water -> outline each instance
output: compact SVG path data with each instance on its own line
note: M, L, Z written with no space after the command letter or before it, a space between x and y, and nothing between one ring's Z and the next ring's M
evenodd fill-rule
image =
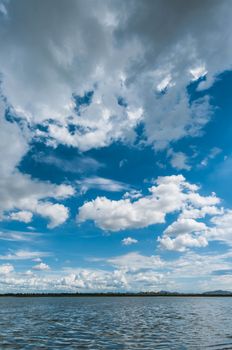
M114 349L136 350L141 349L149 350L158 349L232 349L232 298L213 298L137 297L95 297L67 298L63 297L57 298L9 298L1 297L0 302L0 349L31 349L35 350L46 349L82 350L87 349L95 350Z

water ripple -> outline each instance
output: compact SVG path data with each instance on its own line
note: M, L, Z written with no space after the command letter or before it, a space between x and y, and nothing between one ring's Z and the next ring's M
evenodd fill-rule
M0 349L47 350L51 349L76 350L150 350L155 349L192 350L212 349L217 350L232 349L232 331L231 327L232 303L232 298L214 298L136 297L117 297L45 298L9 298L1 297L0 302Z

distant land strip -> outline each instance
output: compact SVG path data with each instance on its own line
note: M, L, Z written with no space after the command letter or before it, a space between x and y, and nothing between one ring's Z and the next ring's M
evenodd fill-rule
M211 291L200 293L188 293L170 292L166 291L154 292L119 292L85 293L70 293L66 292L56 293L48 292L50 293L0 293L0 297L232 297L232 292L228 291L222 291Z

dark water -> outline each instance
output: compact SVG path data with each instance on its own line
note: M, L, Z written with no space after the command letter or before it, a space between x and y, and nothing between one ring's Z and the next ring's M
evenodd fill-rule
M159 349L232 349L232 298L212 298L138 297L113 297L51 298L9 298L1 297L0 302L0 349L33 349L37 350L44 349L90 349L94 350L101 349L123 349L128 350L144 349L148 350Z

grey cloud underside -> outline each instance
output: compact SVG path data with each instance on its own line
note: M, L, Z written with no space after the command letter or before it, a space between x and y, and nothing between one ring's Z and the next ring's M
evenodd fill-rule
M210 119L211 111L208 98L189 103L186 87L194 77L189 71L202 67L208 72L206 82L202 82L201 86L209 86L219 72L231 68L231 35L231 2L226 0L222 1L195 1L190 3L183 0L153 1L73 1L49 0L45 2L24 0L18 2L13 0L5 3L6 15L2 14L0 27L1 31L2 54L0 59L3 93L18 114L27 118L32 125L46 123L48 130L44 132L35 132L36 137L50 138L50 143L61 143L78 147L81 151L106 146L117 140L132 142L135 137L134 128L142 121L145 126L145 134L148 143L154 145L156 149L167 147L169 143L185 136L196 136ZM71 95L76 94L83 96L86 91L94 91L92 103L79 107L79 116L74 113L75 106ZM76 126L76 132L70 133L69 124ZM122 97L126 103L119 105L117 99ZM159 94L160 89L164 89L166 93ZM53 124L48 121L53 119Z

